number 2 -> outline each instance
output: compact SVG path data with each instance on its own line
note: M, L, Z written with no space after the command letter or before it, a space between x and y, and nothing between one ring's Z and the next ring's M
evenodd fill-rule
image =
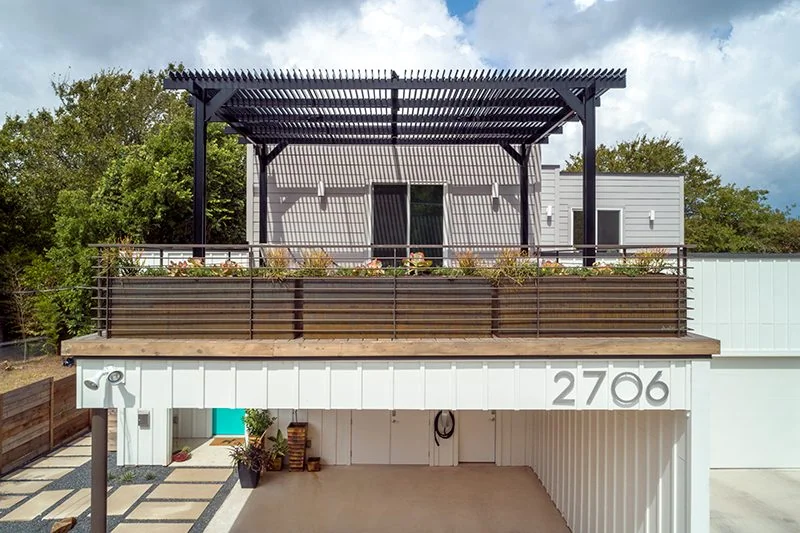
M562 392L554 399L553 404L558 405L575 406L575 400L566 397L573 391L575 384L575 376L570 372L566 370L562 370L554 376L554 382L558 383L561 379L565 379L569 382Z

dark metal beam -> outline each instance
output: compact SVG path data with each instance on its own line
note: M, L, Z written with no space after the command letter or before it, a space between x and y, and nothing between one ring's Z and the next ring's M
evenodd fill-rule
M393 88L391 91L391 100L392 104L391 111L391 132L392 144L396 144L398 136L398 123L399 101L399 92L397 88ZM392 80L397 80L399 78L396 72L392 69L391 74Z
M391 109L392 103L391 98L291 98L287 97L269 98L258 98L244 97L239 94L231 98L226 105L226 109L251 109L255 112L262 108L281 109L292 109L301 108L314 109L329 108L335 110L350 108L370 109L379 108ZM515 108L564 108L564 101L560 96L532 97L498 97L482 100L472 97L452 100L439 98L398 98L398 107L406 109L435 108L441 109L446 108L471 108L483 110L495 108L509 110Z
M522 136L512 137L501 135L490 137L486 136L468 137L455 134L450 136L422 137L423 138L405 137L397 138L396 145L495 145L503 143L515 144L524 143L526 138ZM310 137L306 138L266 137L255 136L256 144L264 144L271 145L283 142L299 145L393 145L392 139L388 136L364 137ZM538 144L545 144L548 140L542 139ZM246 144L247 140L243 138L239 142Z
M583 202L584 224L584 240L586 245L596 245L596 123L595 118L596 110L594 102L595 91L593 87L589 87L584 93L583 147ZM596 248L586 247L583 251L583 260L584 266L592 266L596 259Z
M221 107L227 103L236 92L236 89L222 89L215 94L206 105L206 109L205 113L207 123L214 116Z
M517 163L517 164L521 165L523 161L523 155L515 149L507 142L503 142L499 144Z
M520 191L520 243L522 252L527 254L530 243L529 238L530 215L529 202L529 180L528 163L530 146L522 144L519 149L519 154L521 158L519 165Z
M210 118L209 122L228 122L233 125L250 126L279 123L303 125L326 124L390 124L394 122L393 115L389 113L380 114L330 113L323 114L287 112L278 114L274 113L263 114L255 113L238 113L230 120L216 115ZM519 113L500 112L481 114L450 114L446 115L434 114L421 115L413 114L399 114L396 119L397 124L437 124L441 123L459 125L463 124L510 123L511 127L519 123L525 124L534 123L547 123L558 120L563 113ZM577 121L578 117L571 113L571 121Z
M433 125L388 124L372 125L359 124L353 125L320 125L314 124L298 125L294 124L280 125L255 125L244 128L228 126L223 130L227 134L241 134L242 129L252 136L284 137L288 140L296 138L300 139L310 137L331 135L340 136L361 136L384 135L395 139L410 135L452 135L457 136L482 135L529 136L543 129L540 124L533 124L529 126L512 126L472 124L463 124L457 125L457 131L445 124L440 123Z
M267 217L268 207L268 195L267 168L272 161L287 147L287 143L283 142L278 144L269 152L266 151L266 146L260 145L256 147L256 153L259 163L259 242L263 244L268 242L268 221Z
M109 412L105 409L91 409L91 529L91 533L107 533L107 510L108 478L107 474L108 454L108 432L107 424Z
M493 79L378 79L354 78L350 79L328 78L319 79L299 78L278 78L226 79L207 76L199 79L205 89L291 90L424 90L428 89L451 90L516 90L574 88L587 87L592 84L602 89L625 88L625 74L603 78L584 76L537 77L510 79L497 78ZM195 79L173 79L167 78L164 83L164 89L188 89Z
M567 107L568 107L579 117L580 121L585 119L584 102L575 95L570 88L565 88L561 89L556 89L556 91L564 101Z
M194 148L193 204L193 231L192 235L193 243L199 245L206 245L206 157L207 125L204 100L194 102L194 136L193 140ZM199 246L193 249L193 257L205 257L205 247Z

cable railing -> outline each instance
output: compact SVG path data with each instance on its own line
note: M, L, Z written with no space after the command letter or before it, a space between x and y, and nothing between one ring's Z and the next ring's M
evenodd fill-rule
M470 337L681 336L688 334L687 311L688 256L686 246L592 246L593 267L584 267L584 247L467 245L320 245L298 244L221 245L145 245L111 244L97 246L95 316L97 332L108 337L153 338L285 339L455 338ZM205 248L205 258L192 258L193 250Z

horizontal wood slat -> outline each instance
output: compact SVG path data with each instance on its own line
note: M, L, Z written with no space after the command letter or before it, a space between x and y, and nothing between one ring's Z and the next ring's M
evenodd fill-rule
M49 451L89 429L90 421L89 410L76 408L76 377L74 374L57 380L50 378L10 391L0 396L0 473L5 473Z

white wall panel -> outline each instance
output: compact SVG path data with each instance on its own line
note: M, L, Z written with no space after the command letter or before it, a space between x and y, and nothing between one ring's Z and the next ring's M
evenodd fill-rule
M96 391L79 388L79 407L218 408L266 407L273 409L505 409L509 410L566 409L685 409L690 407L691 360L591 360L585 363L579 360L393 361L208 361L176 360L152 361L78 359L78 371L84 380L108 364L125 370L125 383L117 386L105 385ZM667 388L667 398L659 402L661 389L651 389L655 384ZM628 373L625 379L614 380L622 373ZM649 398L647 393L654 390L658 395Z
M800 355L800 255L776 255L690 254L691 277L689 296L694 299L689 312L690 326L696 333L720 339L722 355L750 354Z
M528 430L531 465L574 533L661 532L681 533L689 530L685 509L688 505L687 466L685 444L683 437L686 430L686 412L676 411L534 411L526 417L533 426ZM514 428L522 424L520 419L511 423ZM504 414L504 424L510 415Z

